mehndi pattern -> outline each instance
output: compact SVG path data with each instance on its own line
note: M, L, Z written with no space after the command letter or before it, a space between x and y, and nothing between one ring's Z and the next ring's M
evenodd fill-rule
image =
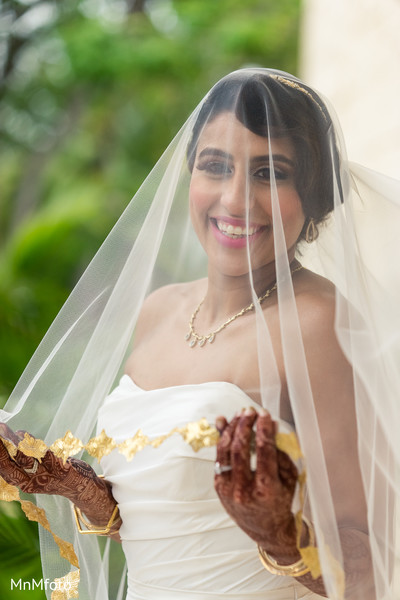
M92 438L85 444L73 435L71 431L67 431L63 437L58 439L49 447L41 440L37 439L26 433L17 446L0 436L0 440L4 443L11 457L15 456L17 450L40 461L49 449L65 463L68 457L74 456L80 452L85 451L98 461L115 450L124 455L127 461L131 461L136 454L148 446L158 448L162 443L173 435L177 434L197 452L203 448L215 446L219 439L219 431L204 418L196 422L191 422L184 426L174 428L167 434L151 439L139 429L132 437L118 444L102 430L98 435ZM63 540L52 532L44 511L30 502L21 499L17 487L8 484L0 477L0 500L9 501L18 500L27 518L37 522L50 532L59 549L61 556L68 560L71 565L77 568L64 576L54 581L60 583L51 595L52 600L67 600L78 597L79 571L79 563L72 544ZM302 507L295 516L298 533L298 547L304 561L309 567L313 577L317 578L321 573L317 547L300 547L300 535L302 524ZM286 433L278 432L275 439L277 448L286 453L294 462L302 458L302 453L295 433ZM306 480L306 474L304 470L298 475L300 506L304 506L304 492Z

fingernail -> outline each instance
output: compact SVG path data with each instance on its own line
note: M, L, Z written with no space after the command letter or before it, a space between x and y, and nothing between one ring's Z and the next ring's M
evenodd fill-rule
M215 421L216 428L219 430L223 429L225 424L224 418L222 417L217 417Z
M269 414L269 413L265 408L261 407L259 411L259 415L262 416L268 416Z
M246 416L251 416L256 412L254 408L252 407L247 407L244 411L243 415L244 414Z

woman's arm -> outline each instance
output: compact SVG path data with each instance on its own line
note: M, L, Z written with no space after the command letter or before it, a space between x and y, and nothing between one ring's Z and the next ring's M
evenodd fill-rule
M110 483L99 477L89 465L83 461L69 457L65 463L48 449L45 454L40 460L27 456L18 450L12 458L5 445L8 441L16 447L23 438L25 431L13 432L7 425L0 423L0 435L5 441L0 440L0 476L8 483L17 487L26 493L59 495L67 498L84 513L91 523L98 527L106 527L117 504L112 495ZM121 522L117 514L108 534L119 540L118 530Z
M325 461L341 544L346 585L346 596L350 599L354 596L358 598L362 594L363 600L376 600L368 533L367 509L359 461L357 421L354 393L354 372L339 345L335 331L335 301L326 297L305 294L299 301L299 313L302 317L301 325L308 369Z
M342 549L346 584L346 598L358 597L362 590L363 600L375 600L368 534L366 507L358 459L356 418L353 391L353 373L338 344L333 327L334 305L329 299L301 298L306 308L302 311L299 306L304 345L315 407ZM222 464L232 464L232 470L216 476L215 485L220 498L228 513L250 537L280 564L289 566L301 558L296 543L296 530L291 508L297 474L295 467L288 457L277 449L275 443L275 425L267 413L260 411L259 417L250 410L235 417L229 424L222 420L219 424L222 435L218 448L217 460ZM327 595L322 577L315 579L308 573L297 579L316 594ZM255 473L250 471L250 452L252 429L256 425L257 467ZM308 533L304 524L302 535L306 546Z
M215 476L215 487L223 505L232 518L254 541L281 565L290 565L296 563L301 557L297 545L297 535L294 517L291 511L291 506L297 478L297 469L288 456L276 448L275 439L276 427L269 414L262 409L258 414L253 409L247 409L228 423L221 417L217 424L222 436L217 449L217 460L222 465L232 465L232 470ZM374 587L372 577L369 546L367 534L356 527L348 526L339 527L339 533L344 561L347 598L351 599L353 591L357 598L362 590L364 600L375 600ZM326 592L322 577L314 579L309 572L297 578L301 583L315 593L326 596ZM255 473L250 470L250 457L254 424L256 428L256 443L257 465ZM307 546L309 542L309 528L303 523L301 546Z

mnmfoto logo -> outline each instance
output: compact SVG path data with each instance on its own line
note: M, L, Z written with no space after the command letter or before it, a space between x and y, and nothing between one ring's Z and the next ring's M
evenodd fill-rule
M45 590L49 589L53 591L56 590L70 590L72 586L71 582L65 581L50 581L50 579L45 579L35 580L33 577L31 580L27 580L23 581L21 577L16 582L12 577L10 583L11 590L16 589L24 591L31 591L37 589Z

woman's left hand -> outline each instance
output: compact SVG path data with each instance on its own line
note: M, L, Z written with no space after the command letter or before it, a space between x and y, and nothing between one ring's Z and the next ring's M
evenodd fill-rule
M289 558L297 555L295 522L291 509L298 474L297 469L287 454L277 449L275 441L276 424L263 408L258 413L250 407L234 417L229 424L224 417L217 418L217 426L221 435L217 448L217 462L221 466L232 466L231 470L224 471L215 475L215 488L222 503L228 513L241 529L270 554L276 557ZM251 471L250 460L254 435L253 430L255 424L256 471Z

